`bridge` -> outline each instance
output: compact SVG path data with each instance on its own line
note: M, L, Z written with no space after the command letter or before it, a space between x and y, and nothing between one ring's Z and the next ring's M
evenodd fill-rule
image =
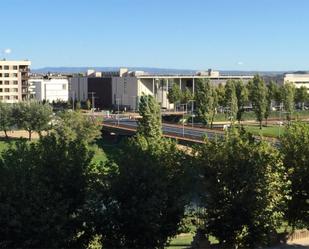
M223 131L212 130L201 128L192 127L186 126L163 123L162 126L162 131L164 136L169 138L176 139L181 142L198 143L203 143L205 135L210 138L219 137L225 136ZM137 121L130 119L121 119L117 120L111 119L104 119L103 126L103 130L112 133L120 135L131 136L135 134L137 129Z

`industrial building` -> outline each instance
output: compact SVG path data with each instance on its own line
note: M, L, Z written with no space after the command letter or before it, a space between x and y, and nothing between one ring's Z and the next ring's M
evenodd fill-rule
M28 84L29 74L31 62L27 60L19 61L14 61L0 60L0 101L8 103L15 103L19 101L28 99L29 97L28 88Z

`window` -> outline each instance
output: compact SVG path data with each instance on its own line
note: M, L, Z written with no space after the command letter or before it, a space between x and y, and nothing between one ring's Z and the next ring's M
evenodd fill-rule
M13 70L18 70L18 66L14 65L13 68Z
M3 92L3 88L0 88L0 92Z
M0 70L2 70L2 66L0 66Z
M13 77L18 77L18 74L17 73L13 73Z
M4 83L5 85L9 85L9 81L4 81Z
M18 88L13 88L13 92L18 92Z
M66 84L63 84L62 86L62 90L66 90Z
M3 83L3 81L0 81L0 85L4 84Z
M9 66L4 66L4 70L9 70Z
M0 96L0 100L3 100L3 96Z
M8 88L4 88L4 92L10 92L10 89Z
M13 81L13 83L14 85L18 85L18 81Z
M2 73L0 73L0 77L2 77Z
M18 96L14 96L12 97L16 100L18 100Z
M5 96L5 99L8 100L10 99L10 96Z
M5 77L10 77L9 73L5 73L4 76Z

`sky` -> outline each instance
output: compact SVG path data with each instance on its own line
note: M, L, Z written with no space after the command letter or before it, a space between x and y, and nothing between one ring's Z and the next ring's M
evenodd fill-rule
M200 70L211 68L219 70L265 70L270 71L309 70L309 0L304 0L0 0L0 7L1 17L0 56L9 59L28 59L32 61L32 68L38 68L50 66L65 66L69 67L84 66L110 66L151 67Z

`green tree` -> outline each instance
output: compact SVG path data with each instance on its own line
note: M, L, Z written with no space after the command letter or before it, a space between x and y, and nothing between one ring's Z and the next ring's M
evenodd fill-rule
M185 90L185 91L182 92L181 97L181 103L185 103L184 104L189 102L189 101L193 99L193 96L191 92L187 87Z
M286 112L287 120L290 121L291 119L292 114L294 110L295 102L294 104L295 88L293 84L288 82L283 85L283 106Z
M6 103L2 103L0 100L0 130L4 132L6 138L8 138L7 131L11 130L11 128L13 125L12 110L12 106Z
M241 80L237 80L234 84L235 84L235 89L237 101L237 106L238 108L236 117L239 122L242 120L242 116L245 110L245 106L248 105L249 97L248 89L247 88Z
M101 127L98 121L90 116L86 116L79 112L69 111L65 111L60 113L59 113L53 127L53 131L58 135L56 136L62 137L69 141L74 141L72 140L80 139L86 143L90 143L101 135L100 131Z
M176 108L176 104L180 102L181 101L182 93L180 88L179 85L174 83L170 89L169 88L167 97L170 104L171 103L175 105L175 109Z
M233 122L236 117L238 112L239 107L238 106L238 102L236 92L236 86L235 81L231 80L228 80L225 86L225 105L227 109L229 117Z
M89 110L91 109L91 103L89 99L87 99L86 104L86 109Z
M251 84L250 85L249 92L250 98L256 117L260 124L260 129L262 129L262 122L265 116L265 114L267 106L267 88L264 81L259 75L255 75Z
M82 109L81 108L81 102L80 101L76 101L75 109L78 110Z
M147 95L149 96L144 95L140 98L139 107L139 113L142 118L139 119L138 122L137 134L143 136L150 138L153 138L160 139L162 133L161 120L161 113L159 104L156 101L153 97L154 96Z
M284 165L288 174L288 179L291 183L291 197L288 202L288 207L287 218L290 224L294 227L308 228L309 224L309 217L308 213L309 207L309 136L309 126L308 124L297 122L299 123L294 123L287 127L286 131L280 139L280 147L283 158Z
M198 118L202 121L202 123L206 125L211 121L211 117L213 116L214 98L213 91L214 91L213 87L208 79L198 79L196 82L196 91L195 95L196 105L197 114Z
M217 94L218 101L218 105L221 107L225 106L225 89L224 85L220 83L215 89Z
M184 153L178 150L175 143L169 141L163 138L160 140L138 136L127 144L117 159L115 164L111 163L107 165L105 170L106 174L102 174L101 179L94 182L94 187L97 191L97 197L89 198L92 200L89 206L91 210L96 210L96 212L89 211L94 214L95 228L96 233L101 236L101 242L104 248L110 249L119 248L125 248L154 249L159 248L163 249L169 239L177 234L179 225L184 216L185 206L187 202L184 175L184 166L182 163L185 159Z
M307 87L303 86L299 87L301 88L296 88L295 91L295 102L301 105L302 110L306 109L305 108L305 104L308 100L309 98L308 91Z
M252 135L234 129L222 139L205 140L205 144L199 146L195 154L195 165L201 170L199 174L201 178L200 191L201 200L204 205L205 213L202 217L204 222L201 228L207 235L211 235L216 237L224 248L256 248L256 246L263 246L269 244L270 240L269 235L282 220L284 213L285 196L287 192L288 186L285 176L284 168L278 151L264 141L255 141Z
M268 118L272 110L272 103L275 99L276 93L277 95L278 87L273 81L269 81L271 82L267 85L266 102L267 102L266 109L264 117L266 121L266 125L267 127Z
M52 117L52 110L51 106L47 103L48 104L43 104L33 101L28 102L21 102L17 104L13 107L12 114L14 121L19 128L26 130L29 134L29 140L31 140L31 136L34 131L41 135L42 131L46 131L50 129L50 124Z
M81 240L81 235L84 229L84 223L81 217L81 211L86 202L85 197L87 186L87 173L92 157L92 153L88 151L84 143L79 140L68 142L62 139L58 139L52 135L48 135L40 138L39 142L29 143L22 141L16 142L16 146L12 147L3 153L0 158L0 234L0 248L83 248L87 241Z

